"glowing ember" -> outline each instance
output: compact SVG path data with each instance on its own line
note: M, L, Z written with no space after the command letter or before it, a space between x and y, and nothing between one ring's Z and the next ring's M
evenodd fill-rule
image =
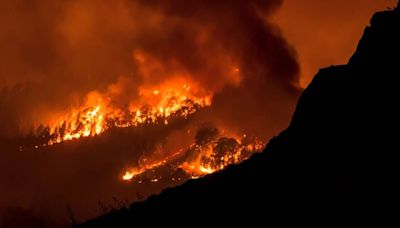
M196 137L196 142L188 148L168 157L163 160L148 164L139 168L132 168L126 173L133 174L128 180L132 180L132 179L148 172L157 176L157 178L152 178L151 181L156 179L159 180L165 173L165 171L158 174L156 170L162 167L172 167L173 171L180 170L184 171L190 178L194 179L216 172L225 168L229 165L239 163L250 157L254 153L262 151L265 145L264 143L256 139L248 139L245 134L240 140L234 138L222 137L216 129L204 129L199 131ZM175 180L180 178L173 177L170 179Z
M209 174L215 172L215 170L209 167L200 166L199 171L205 174Z
M210 135L207 135L200 140L197 137L197 143L190 147L187 152L189 156L186 160L180 167L182 169L193 177L200 177L223 169L230 165L239 163L250 157L254 153L262 151L265 145L264 143L256 139L250 140L244 135L242 139L238 140L238 139L219 136L217 131L215 132L210 131L205 133ZM205 132L199 132L203 134Z
M128 171L125 171L127 172L123 175L122 179L127 181L132 179L134 176L134 174Z
M122 179L127 181L131 180L135 177L140 175L150 170L153 170L164 165L170 161L173 160L182 155L182 151L180 151L178 152L173 154L160 161L153 162L145 165L140 166L142 167L132 168L128 169L123 176Z

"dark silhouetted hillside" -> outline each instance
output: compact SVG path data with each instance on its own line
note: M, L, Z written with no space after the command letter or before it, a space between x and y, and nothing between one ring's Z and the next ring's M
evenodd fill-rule
M399 194L400 190L398 186L400 170L398 134L398 101L399 86L397 82L400 75L400 9L375 14L366 30L355 53L347 65L330 67L321 70L301 96L290 126L277 137L272 139L263 153L255 155L245 162L204 178L189 181L180 186L163 191L160 195L153 196L143 202L134 203L129 207L84 223L79 227L134 227L144 223L148 225L161 223L166 225L189 226L202 224L212 226L223 223L233 225L239 222L246 222L248 226L275 224L317 223L322 226L337 224L343 226L354 224L379 222L379 227L383 227L387 224L399 224L400 214Z

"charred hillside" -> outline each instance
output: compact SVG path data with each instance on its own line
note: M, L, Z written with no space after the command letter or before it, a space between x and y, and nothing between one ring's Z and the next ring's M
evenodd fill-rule
M257 154L242 164L229 167L224 171L195 180L191 180L180 186L165 190L159 195L153 196L142 202L135 203L128 207L87 222L78 227L131 227L144 223L148 224L159 223L179 225L191 221L188 225L195 223L212 224L218 222L232 224L240 221L257 222L262 224L283 223L315 222L322 219L323 224L342 223L348 224L364 222L379 221L381 225L395 222L399 214L399 189L398 185L399 163L397 136L398 114L397 115L398 93L397 78L400 74L400 30L400 8L391 11L379 12L374 15L361 40L355 53L347 65L335 66L320 70L310 85L303 93L299 101L290 126L278 136L270 141L263 153Z

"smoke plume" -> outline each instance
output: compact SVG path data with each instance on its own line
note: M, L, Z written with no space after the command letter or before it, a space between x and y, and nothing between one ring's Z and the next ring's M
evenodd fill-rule
M177 77L185 77L198 84L202 90L217 93L228 87L237 87L242 84L254 84L264 90L251 99L262 99L276 92L270 90L290 90L290 87L297 84L297 64L285 41L280 37L276 28L267 21L269 15L280 5L281 1L276 0L230 1L120 1L60 1L56 3L49 1L9 1L2 6L1 20L2 34L0 38L0 44L3 51L0 56L1 72L0 86L1 90L0 106L4 111L1 115L1 134L13 135L30 130L34 126L48 123L54 113L65 111L70 107L85 102L86 95L92 91L106 91L113 88L113 101L122 105L127 104L139 96L139 87L149 85L156 85Z
M20 204L40 212L68 203L84 217L98 215L92 208L96 201L116 196L133 201L132 187L124 185L115 177L124 165L146 163L146 159L156 159L183 147L188 147L204 124L211 123L219 129L220 134L230 136L247 134L265 141L287 125L298 94L298 66L294 52L281 35L278 28L270 22L270 16L281 6L281 0L160 0L70 1L31 0L27 1L5 1L0 9L0 76L0 142L2 146L0 153L0 204ZM114 129L100 136L45 148L31 148L39 137L36 133L39 126L50 126L60 115L102 97L111 107L131 107L148 101L146 94L156 88L189 82L193 96L211 95L213 99L211 106L200 110L194 115L182 120L173 120L166 126L143 126L133 129ZM145 193L158 192L164 185L138 187ZM231 144L240 145L236 141L226 138Z

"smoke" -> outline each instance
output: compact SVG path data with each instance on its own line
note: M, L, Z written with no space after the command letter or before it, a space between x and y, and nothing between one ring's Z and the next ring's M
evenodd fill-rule
M264 20L280 5L281 1L277 0L229 1L123 1L71 1L31 1L16 1L9 1L2 6L1 19L2 34L0 38L0 46L3 51L0 56L1 72L0 88L2 95L0 99L0 107L7 112L1 114L1 127L0 132L4 135L15 135L41 123L47 123L52 114L63 111L74 105L82 104L87 93L94 90L105 91L112 85L117 93L113 100L121 104L128 104L138 96L140 86L158 84L176 77L185 77L199 84L204 91L218 92L230 85L236 87L243 82L254 81L281 87L297 85L297 65L285 41L277 34L277 29Z
M209 121L219 129L220 133L249 134L265 141L287 125L298 94L298 66L294 52L281 35L278 28L269 22L271 14L281 6L281 0L176 0L56 1L5 1L0 9L0 76L0 141L2 145L0 167L1 174L0 203L10 204L17 202L27 207L42 205L35 209L40 211L55 207L63 202L68 202L86 216L93 216L92 204L98 200L110 198L114 195L133 200L131 186L122 185L116 176L124 165L145 162L143 158L157 159L180 148L186 148L196 136L196 130ZM190 82L196 94L213 94L214 99L211 107L198 111L196 115L187 119L174 121L167 126L144 126L137 129L111 130L100 136L46 148L28 149L23 145L34 145L35 140L26 136L41 124L47 125L58 115L86 103L97 93L108 98L113 106L125 107L141 101L148 88L172 84L178 81ZM163 186L138 187L148 194L156 192Z

